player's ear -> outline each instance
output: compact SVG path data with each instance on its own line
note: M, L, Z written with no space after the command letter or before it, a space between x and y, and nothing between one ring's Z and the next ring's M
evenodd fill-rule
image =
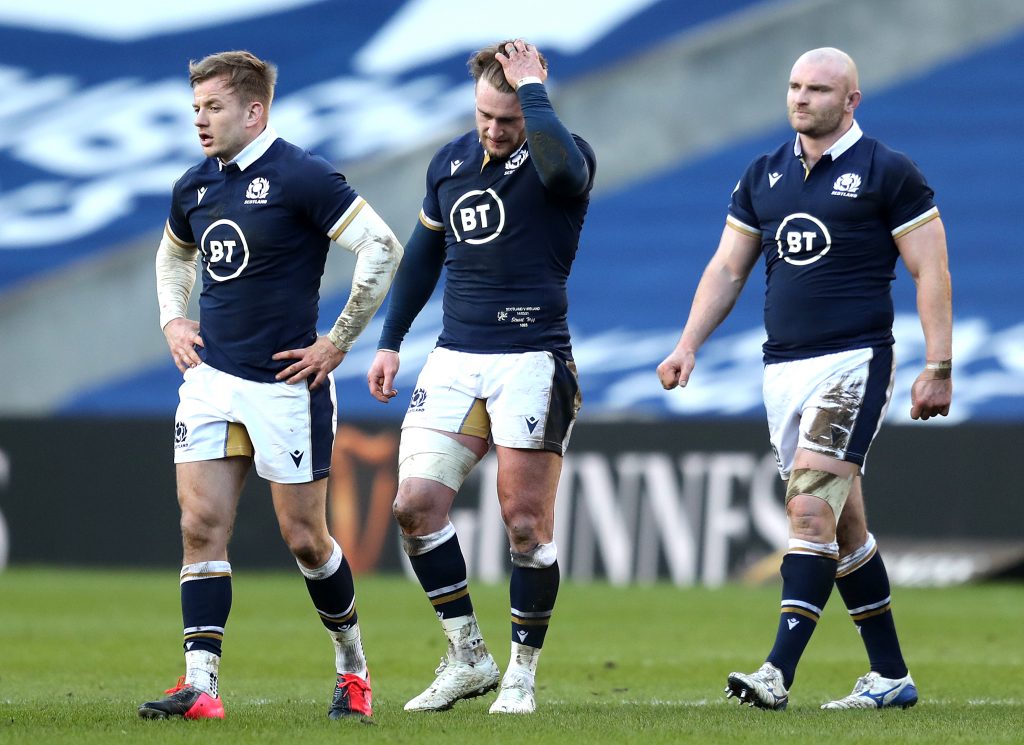
M264 111L264 107L262 103L258 101L254 101L249 104L247 115L246 124L255 124L263 118Z

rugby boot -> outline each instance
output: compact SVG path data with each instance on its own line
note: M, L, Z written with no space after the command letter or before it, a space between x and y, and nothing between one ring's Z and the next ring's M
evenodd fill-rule
M486 653L476 662L461 661L454 658L453 650L449 649L448 653L435 671L436 677L434 681L424 692L407 702L403 708L407 711L440 711L450 709L457 701L483 695L493 690L498 686L500 675L498 667L490 653Z
M498 697L489 709L489 713L510 714L524 714L533 713L536 707L534 691L535 687L535 677L522 670L509 670L503 677Z
M729 674L725 692L728 698L737 697L740 704L748 704L749 706L772 710L782 710L786 708L788 703L788 692L785 686L781 671L767 661L756 672L748 674L734 672Z
M918 700L917 689L909 673L904 678L892 679L885 678L872 671L857 680L852 692L845 697L825 703L820 708L825 709L876 709L894 707L906 709L915 705Z
M349 673L345 674L338 674L337 681L328 715L330 719L335 720L348 717L360 717L368 719L372 716L372 694L368 672L366 679L354 674Z
M178 716L188 719L224 719L225 711L220 697L212 697L206 692L185 683L185 676L181 676L175 686L165 691L167 696L159 700L145 703L139 707L138 714L143 719L163 719Z

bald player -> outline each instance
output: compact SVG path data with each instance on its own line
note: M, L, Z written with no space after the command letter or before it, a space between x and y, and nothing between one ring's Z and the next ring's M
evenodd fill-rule
M794 64L789 81L786 111L797 137L751 163L734 190L720 243L703 274L678 344L656 370L665 390L687 385L701 345L728 315L760 254L766 270L764 369L763 389L771 442L786 489L789 542L781 567L783 582L781 612L775 642L764 663L756 672L729 674L726 694L766 710L786 708L797 665L835 583L866 646L870 667L848 696L823 704L826 709L909 707L917 702L918 692L903 659L893 619L887 571L866 522L861 481L867 453L890 403L894 375L891 284L897 259L901 258L916 283L918 311L926 343L926 363L911 389L911 417L924 420L948 413L951 400L951 289L944 229L929 186L912 160L864 134L853 116L862 99L854 60L836 48L806 51Z

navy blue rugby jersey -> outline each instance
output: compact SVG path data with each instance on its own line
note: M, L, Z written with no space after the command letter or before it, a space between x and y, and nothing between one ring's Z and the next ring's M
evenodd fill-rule
M568 302L566 284L578 247L596 167L596 157L588 142L573 134L573 138L587 162L590 174L586 189L576 197L561 197L545 188L531 162L528 141L503 161L490 160L481 146L477 132L471 131L442 147L431 160L426 177L427 189L419 219L428 228L444 232L446 274L443 301L443 328L437 345L459 351L486 353L549 351L567 360L573 357L567 321Z
M206 347L196 348L203 361L219 370L253 381L268 382L291 362L270 359L275 352L310 346L315 341L320 284L331 239L338 237L364 203L342 176L325 160L284 141L269 127L228 165L213 157L187 171L174 185L168 228L170 237L184 247L198 247L201 259L200 334Z
M892 345L893 304L890 290L898 254L895 239L939 215L931 189L911 159L866 136L856 124L828 150L809 173L800 156L799 139L753 161L733 192L727 220L729 226L760 239L765 263L767 288L763 315L768 339L763 348L765 362L807 358L852 349Z

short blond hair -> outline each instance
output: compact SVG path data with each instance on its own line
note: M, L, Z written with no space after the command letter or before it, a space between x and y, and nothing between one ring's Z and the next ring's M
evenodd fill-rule
M484 79L497 90L504 93L514 93L515 89L506 80L501 63L494 58L497 53L505 53L506 45L513 43L515 39L506 39L506 40L490 45L472 54L467 62L470 75L477 82ZM547 61L543 54L538 51L539 60L544 70L548 69Z
M189 64L189 80L192 87L210 79L223 76L227 78L229 88L233 91L246 103L253 101L260 101L268 111L273 99L277 78L277 67L273 63L260 59L247 51L227 51L210 55L198 61L191 60Z

